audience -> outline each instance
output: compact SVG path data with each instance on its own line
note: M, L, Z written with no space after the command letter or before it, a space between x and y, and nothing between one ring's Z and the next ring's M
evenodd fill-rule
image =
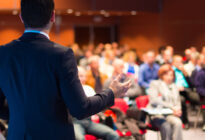
M158 75L157 75L159 67L159 65L155 63L155 55L154 51L149 51L145 54L145 58L144 58L145 63L141 65L140 66L139 71L139 75L138 82L141 87L146 90L147 89L149 88L149 85L152 80L154 80L158 79Z
M118 135L114 130L107 126L103 124L99 123L95 123L91 121L91 118L84 119L82 120L78 120L75 118L73 119L75 134L76 140L84 140L85 134L90 134L95 136L99 138L102 138L106 140L119 140L119 136ZM83 88L85 92L86 96L91 97L89 96L94 96L96 94L93 88L87 85L85 85L86 79L86 72L82 67L78 67L78 73L80 81L83 86Z
M171 66L167 64L164 65L160 67L158 74L159 76L159 80L155 80L151 82L149 90L150 99L149 106L152 108L168 108L172 110L173 110L173 115L169 115L163 116L162 115L158 116L157 115L153 117L152 122L153 125L160 129L162 140L182 140L182 123L180 119L181 115L181 103L179 93L176 85L174 82L174 72Z

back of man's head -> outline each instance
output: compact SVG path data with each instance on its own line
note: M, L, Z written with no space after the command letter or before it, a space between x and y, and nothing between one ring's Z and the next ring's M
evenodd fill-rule
M48 24L52 16L54 9L54 1L52 0L21 0L21 14L24 24L26 28L45 28Z

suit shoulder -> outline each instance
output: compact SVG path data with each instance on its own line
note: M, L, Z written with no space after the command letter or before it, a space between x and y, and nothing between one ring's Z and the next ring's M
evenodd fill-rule
M3 48L8 47L14 45L15 45L16 41L17 40L14 40L6 44L0 45L0 48Z
M53 50L58 53L62 54L69 53L73 53L73 51L70 47L66 47L59 44L53 42Z
M16 41L14 41L16 40L12 41L6 44L2 45L0 45L1 52L0 50L0 52L4 53L3 52L3 50L5 50L10 47L13 46L14 46Z

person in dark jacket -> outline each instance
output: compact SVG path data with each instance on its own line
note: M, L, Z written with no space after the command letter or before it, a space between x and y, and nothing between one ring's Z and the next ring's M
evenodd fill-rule
M123 96L130 87L130 81L124 83L120 83L121 76L118 76L111 84L109 88L92 97L86 97L78 77L77 67L74 55L72 49L61 46L49 40L49 32L55 20L54 1L52 0L21 0L21 18L25 26L25 32L20 38L0 47L0 97L6 96L9 108L9 121L8 136L7 140L75 140L73 124L71 119L71 115L79 119L83 119L101 111L104 109L113 105L115 96Z
M197 72L196 76L195 77L195 83L194 81L196 88L197 92L199 95L201 99L201 104L205 105L205 57L203 54L202 56L201 54L200 59L203 60L201 64L201 70ZM205 109L202 109L203 119L203 123L202 130L205 131Z

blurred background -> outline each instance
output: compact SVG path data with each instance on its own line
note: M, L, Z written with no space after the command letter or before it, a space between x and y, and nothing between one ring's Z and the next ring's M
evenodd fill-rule
M139 55L151 48L157 51L160 45L172 45L174 48L176 53L183 53L186 47L194 46L200 50L205 43L205 28L204 30L205 22L205 11L204 7L205 1L201 0L194 1L190 0L129 0L123 0L55 0L57 17L55 25L50 35L52 40L66 46L70 45L77 41L80 46L91 43L96 45L100 42L105 43L109 43L115 41L119 42L121 44L127 44L132 48L136 48L139 54ZM19 37L23 33L24 29L23 25L18 17L20 4L20 0L0 0L0 45L7 43L12 40Z

